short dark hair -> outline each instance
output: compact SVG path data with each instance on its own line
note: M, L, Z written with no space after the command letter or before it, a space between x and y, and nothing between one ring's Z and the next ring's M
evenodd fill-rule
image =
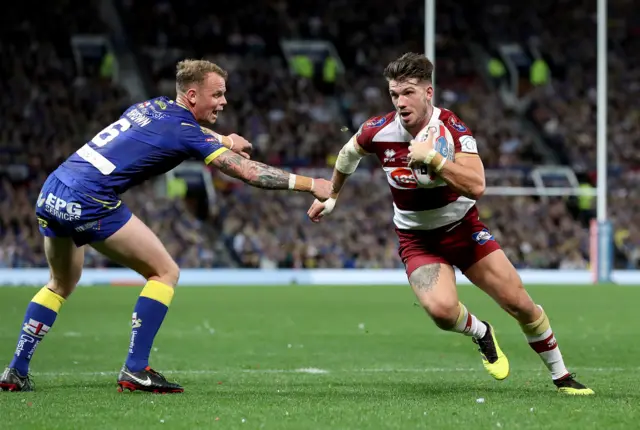
M388 81L395 80L399 82L414 78L420 81L432 81L432 76L434 67L432 62L422 54L409 52L404 54L400 57L388 64L384 70L383 75Z
M178 92L185 92L190 84L202 84L206 76L210 73L214 73L222 77L226 81L228 75L226 71L216 64L206 60L185 59L179 62L176 67L176 88Z

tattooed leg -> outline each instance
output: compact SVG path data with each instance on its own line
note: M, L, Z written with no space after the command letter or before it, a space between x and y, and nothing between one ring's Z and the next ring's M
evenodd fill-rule
M465 306L459 302L455 281L455 273L452 266L438 263L434 263L419 267L411 273L409 280L412 287L421 304L440 329L457 332L476 338L482 338L486 332L486 325L469 312Z

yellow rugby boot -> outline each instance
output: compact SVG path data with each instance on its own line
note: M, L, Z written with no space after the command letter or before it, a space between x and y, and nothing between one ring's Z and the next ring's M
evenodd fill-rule
M478 345L482 358L484 367L491 376L498 380L504 380L509 374L509 362L506 356L500 348L496 338L495 333L492 327L489 323L482 321L487 326L487 331L484 337L480 339L472 339Z
M593 395L596 393L591 389L575 380L575 374L567 374L567 375L559 379L552 381L557 388L559 394L569 395L574 396L582 396Z

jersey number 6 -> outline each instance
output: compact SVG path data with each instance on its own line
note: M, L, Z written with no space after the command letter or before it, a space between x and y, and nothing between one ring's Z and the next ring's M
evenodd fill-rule
M77 153L80 157L95 167L104 175L109 175L115 170L116 166L105 157L94 149L87 143L78 150ZM104 129L95 136L90 142L100 148L106 145L118 136L120 133L125 131L131 127L131 123L125 118L121 118Z

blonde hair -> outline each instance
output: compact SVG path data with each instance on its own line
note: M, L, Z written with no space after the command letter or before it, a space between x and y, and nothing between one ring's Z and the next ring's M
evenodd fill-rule
M209 61L205 60L186 59L178 62L176 69L176 92L186 92L189 85L196 84L202 84L206 76L211 73L214 73L220 76L226 81L228 73L219 66Z

